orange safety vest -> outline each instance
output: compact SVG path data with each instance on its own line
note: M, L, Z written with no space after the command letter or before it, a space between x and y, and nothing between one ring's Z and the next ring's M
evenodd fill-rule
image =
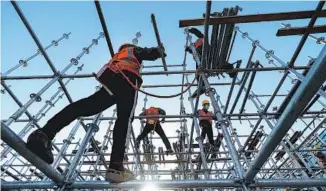
M195 41L194 46L196 49L201 46L202 46L203 42L203 38L200 38Z
M145 110L145 112L146 116L155 115L159 115L159 111L158 109L154 107L150 107L150 108ZM151 118L147 118L147 121L146 122L150 124L154 124L160 119L157 117L153 117Z
M199 109L199 115L203 117L199 117L199 119L200 121L205 120L209 122L211 125L212 123L212 117L210 117L214 114L213 113L209 111L206 113L205 112L205 111L201 109L200 111ZM212 115L210 116L204 116L206 115Z
M134 48L132 47L126 47L119 52L115 54L111 60L106 64L102 68L97 74L98 78L107 68L110 68L113 72L118 73L120 69L121 70L126 70L133 73L139 77L140 77L139 71L141 67L141 62L140 64L133 52Z

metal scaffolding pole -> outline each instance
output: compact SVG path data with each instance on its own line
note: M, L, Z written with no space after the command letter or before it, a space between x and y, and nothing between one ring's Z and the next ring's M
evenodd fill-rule
M14 8L24 24L31 36L35 42L46 61L55 75L60 75L54 66L47 53L36 35L31 26L27 20L16 2L13 0L11 2ZM58 78L57 80L70 103L72 103L72 101L71 97L62 81L62 79ZM89 52L87 49L87 53Z
M83 154L85 150L85 149L89 142L93 132L97 132L99 129L100 128L96 125L97 121L95 117L94 122L95 123L87 124L86 127L88 128L85 136L83 139L81 144L72 162L71 163L67 172L65 175L65 182L68 183L72 181L74 181L70 179L72 178L79 161ZM64 191L67 185L68 184L64 184L60 189L60 191Z
M245 179L248 181L254 180L253 179L272 152L277 146L281 141L284 136L291 127L302 110L304 109L311 99L319 89L321 85L325 82L326 78L325 74L326 72L326 45L324 47L316 59L310 70L303 81L301 83L297 91L292 98L289 103L284 112L280 117L278 122L263 146L262 146L261 150L249 169L245 172Z
M274 59L278 62L285 67L288 67L288 71L295 75L301 82L304 81L305 78L306 77L299 73L291 67L289 68L287 63L283 61L279 58L276 56L275 56L273 51L270 51L265 48L259 43L257 43L257 47L258 47L266 53L266 55L267 55ZM256 41L249 37L248 33L245 33L240 30L239 27L236 27L235 30L236 30L242 34L244 38L245 38L252 42L254 42ZM322 91L319 86L319 90L318 88L317 93L321 96L326 99L326 92ZM316 60L315 61L316 63ZM310 69L311 71L311 68Z
M243 170L239 161L238 155L231 140L231 138L228 130L227 127L226 121L223 117L219 106L218 103L213 95L213 93L214 92L210 91L208 93L211 99L214 110L214 115L217 117L218 121L217 126L221 126L219 127L221 128L227 144L230 151L231 156L233 161L235 165L238 176L242 179L243 177ZM199 59L196 53L196 50L193 44L191 44L191 39L189 39L191 48L193 53L193 55L197 63L199 63ZM208 81L205 75L204 74L200 74L202 80L204 81L206 89L210 89L210 86Z
M41 54L41 52L39 49L36 53L24 60L19 60L19 64L18 64L11 68L7 71L0 75L3 76L7 76L11 73L17 69L22 66L25 67L27 66L29 61ZM69 39L69 35L72 33L68 32L70 33L64 33L62 37L56 40L53 40L50 45L47 46L43 49L46 50L47 50L54 46L58 46L60 41L62 41L64 39Z
M60 95L58 99L53 102L53 101L59 94L62 90L60 87L58 90L49 100L45 101L46 104L43 106L35 116L33 116L34 120L30 121L18 134L18 136L22 138L33 128L35 123L36 123L45 116L45 115L50 109L54 107L55 103L60 99L62 98L62 95ZM0 156L5 157L11 150L11 148L9 147L5 147L2 152ZM83 65L79 66L81 67L78 67L76 72L75 73L75 74L82 70ZM73 79L69 79L63 84L66 85ZM48 110L45 110L46 109Z
M73 74L65 74L73 65L77 65L84 54L88 54L91 47L97 44L99 39L104 37L112 57L114 53L113 48L99 0L94 0L96 9L103 32L78 56L70 60L70 64L59 73L45 51L69 37L70 33L64 35L44 48L30 25L15 1L11 2L23 23L39 49L37 53L13 66L1 75L2 93L10 96L20 108L7 119L1 119L2 157L7 156L6 160L2 158L1 172L2 190L12 189L29 190L37 189L50 190L136 190L141 189L147 184L154 184L157 189L172 189L176 191L188 191L219 190L223 191L238 190L281 190L287 188L304 188L322 190L326 187L325 167L316 155L316 151L325 152L326 137L325 122L326 113L324 100L326 96L325 88L326 72L326 45L316 59L311 57L312 66L301 66L294 64L307 38L312 38L319 44L326 44L323 37L318 38L310 34L325 28L313 25L318 17L326 17L326 12L322 8L325 2L320 0L316 11L304 11L250 15L237 15L239 7L226 8L221 12L211 13L211 0L207 1L204 19L180 21L187 25L204 25L204 42L202 48L202 59L199 58L186 28L186 47L191 47L196 64L200 66L198 70L191 70L187 65L187 51L185 51L183 63L179 64L149 65L141 68L157 68L157 71L140 71L141 76L181 75L181 83L142 84L142 89L151 88L175 88L182 91L189 85L189 76L200 75L198 83L190 85L198 89L203 82L207 90L205 94L210 98L215 114L202 116L196 114L201 96L189 98L190 104L186 107L183 94L180 95L180 112L174 113L164 116L159 115L151 117L166 118L166 126L172 127L171 132L176 130L176 134L167 138L173 142L174 153L165 158L162 148L156 149L153 143L161 137L149 134L149 144L142 154L134 149L135 136L131 122L127 137L125 157L129 159L123 162L125 168L133 171L141 179L117 184L112 184L103 180L108 167L112 142L112 126L116 111L103 117L102 112L93 117L81 117L65 135L63 142L57 143L53 142L55 160L51 167L26 148L23 138L35 127L39 128L46 114L66 95L69 102L73 102L65 86L73 79L86 78L91 81L93 74L76 74L82 66ZM290 62L286 63L274 54L273 50L268 50L236 26L233 30L235 23L280 20L285 18L290 19L310 18L309 26L286 31L287 24L282 34L300 33L302 37L295 50ZM206 150L201 137L198 121L199 117L217 117L216 126L218 132L222 132L224 136L221 140L219 150ZM252 44L247 66L240 68L241 60L237 61L234 69L213 68L211 59L216 60L219 67L235 55L231 53L237 33ZM28 100L25 104L21 103L6 83L10 80L33 80L36 79L49 79L48 83ZM11 76L12 72L40 54L42 54L53 72L49 75ZM253 90L253 82L264 72L277 72L283 74L276 88L256 96ZM58 81L61 87L34 113L32 105L42 100L41 96ZM293 82L300 81L299 88L288 94L280 94L279 90L284 87L287 77ZM267 67L252 61L257 48L264 53L270 66ZM83 123L90 120L96 131L100 127L106 131L105 136L96 134ZM284 112L276 107L277 98L290 100ZM237 73L233 79L215 79L217 73ZM85 129L87 135L74 141L81 124ZM151 16L156 37L159 45L161 45L154 15ZM244 99L240 104L240 112L234 112L243 89L245 94ZM231 87L223 100L216 92L225 90L227 86ZM147 116L135 116L134 119L144 120ZM171 72L168 67L183 67ZM239 92L233 92L236 85L240 87ZM313 149L316 144L321 145L322 149ZM188 92L191 97L193 89L189 88ZM211 47L208 39L211 31ZM145 96L144 108L146 108L147 96ZM307 70L308 74L303 73L299 70ZM199 143L192 143L194 137ZM294 136L297 132L301 133L299 137ZM208 27L214 23L212 31ZM28 118L20 118L25 113ZM14 129L14 121L19 128ZM241 131L249 126L250 130ZM284 155L274 158L279 153ZM104 136L103 140L97 136ZM219 142L218 135L215 141ZM67 78L66 83L61 82ZM297 121L296 126L291 127Z
M32 164L38 168L40 170L47 176L52 180L58 184L64 183L63 182L63 177L58 173L49 165L29 150L21 139L21 138L16 135L5 123L1 122L1 139L5 142L12 148L15 150L27 160Z
M200 180L166 180L152 181L130 181L118 184L110 184L105 181L77 181L66 187L68 188L75 189L115 189L142 188L146 185L150 184L154 184L158 188L228 188L241 187L241 183L236 179L226 179L228 180L220 179L204 179ZM300 179L296 180L282 179L270 179L268 180L258 180L253 183L249 184L249 187L278 187L280 188L285 187L304 188L308 188L314 186L326 186L326 182L322 179ZM42 189L57 188L54 184L50 182L29 182L28 181L19 183L15 182L2 182L2 188L7 189Z
M60 79L60 75L59 75L55 77L46 85L37 93L26 103L22 106L12 115L11 115L9 119L5 122L7 126L8 126L21 116L27 109L33 103L38 100L39 100L41 95L52 85L58 80ZM88 49L87 51L84 49L83 48L83 52L75 58L71 59L70 64L65 67L60 73L63 74L74 65L76 65L78 64L78 60L80 60L85 53L89 50L92 46L97 44L99 39L103 37L103 36L102 32L96 40L95 38L87 49Z

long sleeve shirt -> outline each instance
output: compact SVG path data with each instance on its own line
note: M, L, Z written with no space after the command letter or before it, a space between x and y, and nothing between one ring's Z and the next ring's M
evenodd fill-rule
M153 61L157 59L162 57L162 54L160 49L156 47L149 48L145 47L144 48L140 47L135 47L134 50L134 55L140 63L145 60L149 61ZM132 81L134 82L137 78L139 88L143 81L142 80L142 79L132 73L128 71L125 71L126 76ZM166 56L165 52L164 55L165 56Z
M153 61L157 59L162 57L160 48L154 47L150 48L144 47L145 48L140 47L136 47L134 50L134 54L137 59L140 63L145 60L152 61ZM165 53L164 54L165 56Z

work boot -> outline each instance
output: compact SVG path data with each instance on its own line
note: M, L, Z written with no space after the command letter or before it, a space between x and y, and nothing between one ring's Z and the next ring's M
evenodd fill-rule
M28 148L39 157L46 162L50 164L52 164L54 160L53 154L51 150L52 150L52 145L51 140L49 140L47 136L40 130L36 130L30 134L27 140L27 148Z
M170 148L168 149L164 152L168 155L173 153L173 150Z
M135 178L134 174L130 171L126 169L121 170L109 169L108 169L105 176L105 180L111 183L118 183L127 181L131 180L135 180Z

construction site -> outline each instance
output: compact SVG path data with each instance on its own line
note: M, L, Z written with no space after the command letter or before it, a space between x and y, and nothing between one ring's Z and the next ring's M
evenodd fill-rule
M143 61L139 72L144 82L137 92L132 113L135 119L128 122L123 166L135 175L135 180L116 183L106 181L105 175L110 163L113 141L113 130L117 117L117 106L91 116L79 117L52 140L53 163L48 164L27 147L27 138L35 129L41 129L50 118L67 105L98 91L102 87L93 75L106 63L98 63L97 46L104 50L108 59L113 58L120 44L112 44L117 36L109 31L113 27L105 13L111 11L102 7L112 2L89 1L95 14L98 33L91 36L82 36L85 40L77 56L65 50L70 57L60 68L52 58L52 52L66 46L75 33L55 28L62 36L51 36L51 43L43 42L27 16L31 11L22 9L30 2L9 1L5 2L17 19L6 22L2 20L2 27L14 31L11 22L19 20L21 29L28 35L34 53L24 58L20 55L10 55L16 59L16 63L5 63L2 59L1 81L1 190L134 190L144 191L157 190L191 191L218 190L276 190L280 191L309 190L319 191L326 190L326 21L325 1L312 2L314 9L294 11L245 14L245 3L231 2L234 6L213 8L214 1L201 1L196 14L197 18L180 18L169 22L177 23L184 43L178 55L179 63L170 63L168 58L177 56L170 53L173 45L167 46L159 16L154 12L144 21L150 24L155 46L162 47L167 54L153 63ZM172 147L171 153L166 152L161 136L151 131L140 141L138 137L145 128L148 117L138 114L152 106L166 110L166 115L152 115L162 119L161 124ZM202 114L197 112L206 104L210 106L214 143L202 136L203 128L201 124ZM135 38L121 40L135 46L146 45L146 37L142 31L136 32ZM202 47L199 56L196 48L197 38L189 32L193 26L203 31ZM246 25L262 23L259 38L247 31ZM274 22L280 23L274 31L264 32L264 26ZM274 50L268 42L285 42ZM205 87L202 95L192 96L198 89ZM294 22L305 19L307 24L298 26ZM41 73L42 67L46 67L50 74ZM97 65L90 69L85 65ZM229 63L233 68L224 68ZM1 44L2 50L9 48ZM192 52L184 51L187 46ZM84 57L94 60L90 63ZM286 49L289 53L284 59Z

